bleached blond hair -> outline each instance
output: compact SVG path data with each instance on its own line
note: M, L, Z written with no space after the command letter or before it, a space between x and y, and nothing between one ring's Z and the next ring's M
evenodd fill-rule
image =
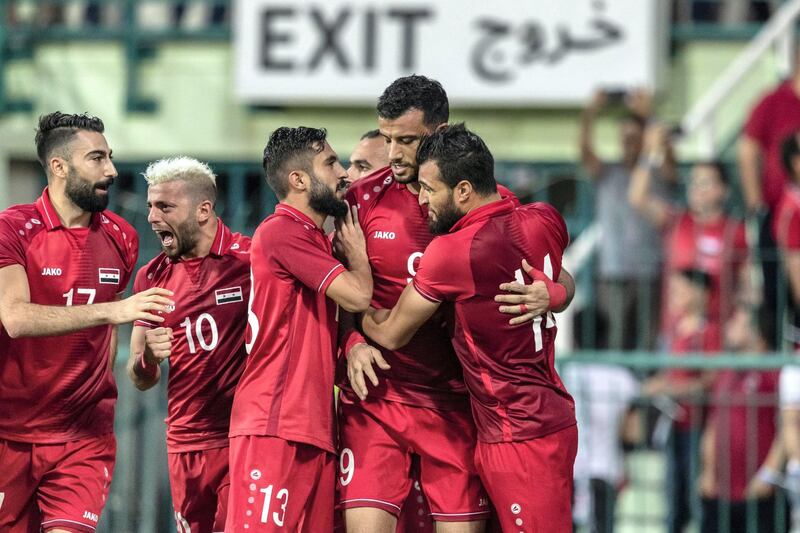
M185 156L170 158L165 158L154 162L149 165L143 175L149 186L176 181L181 181L187 184L187 191L195 196L200 200L210 200L213 204L216 200L216 176L208 165L196 159Z

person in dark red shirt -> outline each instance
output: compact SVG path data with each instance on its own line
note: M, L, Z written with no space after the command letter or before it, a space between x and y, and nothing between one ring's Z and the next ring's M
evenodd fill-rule
M729 195L728 178L722 165L713 161L697 163L692 166L687 187L685 208L666 201L654 194L651 187L654 169L650 162L662 159L669 143L665 127L655 124L647 128L643 157L633 172L628 194L631 205L664 234L664 274L665 286L661 317L662 331L677 318L669 315L669 293L666 287L672 275L680 270L699 269L710 275L711 283L706 318L720 326L731 314L735 303L747 289L745 265L748 257L748 248L744 223L728 215L724 206Z
M439 129L421 142L417 156L419 164L420 204L428 206L430 230L439 236L427 246L412 283L406 287L393 309L370 310L361 321L366 335L388 349L400 349L440 308L454 315L453 344L462 366L477 428L476 466L504 531L571 531L572 468L577 448L577 433L573 402L554 369L555 319L550 311L529 324L513 325L497 309L494 296L500 284L513 279L522 284L539 278L547 285L554 308L565 304L566 289L553 281L559 277L562 254L569 241L565 222L552 206L540 203L518 207L511 198L502 198L496 187L493 156L480 138L460 124Z
M113 433L113 417L117 392L112 372L116 351L116 326L136 320L164 321L156 312L167 312L171 293L164 289L152 289L126 299L121 299L138 257L138 238L132 226L106 209L110 187L116 176L102 121L95 117L54 113L40 117L36 138L37 152L49 184L35 204L13 206L0 213L0 456L3 462L0 471L0 531L94 531L105 503L114 468L116 443Z
M376 349L357 334L350 335L339 367L341 452L339 480L339 507L344 509L349 531L394 532L398 515L403 526L401 510L412 486L411 465L419 464L421 487L439 529L450 531L481 531L489 506L474 466L475 429L460 368L442 316L426 323L406 346L399 350ZM419 204L416 151L421 139L446 124L449 117L449 103L445 91L437 81L417 75L397 79L383 92L378 103L379 131L388 146L390 165L355 183L348 192L349 201L358 206L360 223L365 233L375 288L372 306L391 308L415 275L423 253L433 237L428 226L427 206ZM502 311L514 315L510 320L529 321L546 310L550 300L541 283L530 286L512 286L514 293L501 295ZM502 194L516 200L502 185Z
M169 360L167 443L170 482L177 530L204 533L220 532L224 528L229 485L228 466L228 431L233 394L245 364L244 338L247 319L246 301L250 290L250 238L231 232L215 214L216 177L208 166L192 158L182 157L158 161L150 165L144 175L148 183L148 219L162 246L162 252L139 270L134 283L134 292L140 292L156 286L166 288L174 293L175 307L161 324L137 320L132 331L128 374L139 390L151 389L160 379L160 362Z
M324 130L303 127L291 128L281 127L272 133L265 149L263 162L267 180L280 202L272 215L263 221L254 234L251 251L251 288L245 345L249 356L234 397L230 427L230 491L226 531L333 531L335 459L334 373L338 342L337 335L338 305L347 312L365 311L372 296L372 279L358 216L343 200L347 174L329 145ZM334 245L348 264L348 268L332 255L332 245L321 228L328 215L338 219Z
M795 347L800 347L800 137L800 130L786 138L782 147L782 157L785 168L791 177L791 181L784 190L777 207L773 222L773 234L778 247L779 255L787 286L786 291L791 327L783 336L791 340Z
M761 311L772 313L771 323L776 327L771 334L771 343L779 343L778 332L780 321L775 318L780 316L778 292L779 267L772 227L777 206L787 182L788 175L781 163L781 144L786 137L800 129L800 67L800 53L796 59L797 64L794 75L763 96L753 108L745 124L740 138L738 154L742 193L749 213L762 215L759 233L759 256L761 260L764 304Z

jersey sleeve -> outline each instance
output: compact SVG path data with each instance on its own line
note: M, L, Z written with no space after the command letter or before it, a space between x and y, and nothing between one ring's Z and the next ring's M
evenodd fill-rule
M17 232L5 216L0 219L0 268L16 264L20 265L24 267L26 265L25 250Z
M345 271L345 267L326 250L316 237L316 233L312 230L293 228L274 241L273 256L283 268L307 287L319 292L325 292L334 279Z
M453 237L437 237L429 244L422 257L413 282L415 288L420 295L432 302L454 301L464 294L465 290L473 285L472 278L469 272L469 261L467 257L460 257L459 249L468 249L467 245L459 248L456 244Z

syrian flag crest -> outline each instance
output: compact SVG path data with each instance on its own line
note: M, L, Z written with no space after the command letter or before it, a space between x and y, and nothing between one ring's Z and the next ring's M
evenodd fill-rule
M120 282L120 270L112 268L99 268L98 271L100 284L113 284L118 285Z
M216 304L220 305L237 302L243 302L243 295L241 286L234 287L221 289L215 291Z

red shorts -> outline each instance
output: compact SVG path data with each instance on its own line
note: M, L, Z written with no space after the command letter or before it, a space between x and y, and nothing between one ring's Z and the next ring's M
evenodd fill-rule
M173 453L168 453L169 475L175 517L178 532L205 533L220 533L224 531L230 483L228 471L229 447Z
M526 441L503 443L478 443L476 450L476 463L482 479L496 510L497 516L503 531L568 533L572 531L571 505L573 481L573 468L578 442L577 426L574 425L543 437Z
M413 455L419 456L420 484L435 521L474 521L487 519L489 512L489 505L474 464L474 448L476 440L476 431L470 412L444 411L377 399L354 403L342 396L339 406L339 414L341 446L338 482L341 508L375 507L398 516L412 488L412 480L410 474Z
M435 533L435 525L420 485L419 459L415 455L410 474L412 486L398 517L396 529L396 533Z
M275 532L298 531L315 533L333 530L335 455L314 446L267 436L237 436L230 439L230 486L229 501L225 532Z
M36 532L57 528L75 532L94 532L106 501L115 463L116 443L113 433L59 444L34 444L0 440L0 492L3 496L0 505L0 531Z

